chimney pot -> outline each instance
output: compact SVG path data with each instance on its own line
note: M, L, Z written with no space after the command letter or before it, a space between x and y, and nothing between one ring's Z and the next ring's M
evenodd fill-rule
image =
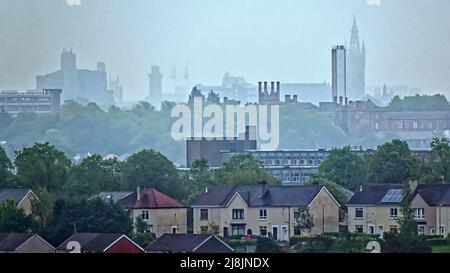
M271 83L271 93L274 93L275 89L275 83L273 80Z
M277 81L276 84L276 86L277 84L276 89L279 94L281 88L280 81Z
M267 93L268 89L268 83L266 80L264 83L264 92Z

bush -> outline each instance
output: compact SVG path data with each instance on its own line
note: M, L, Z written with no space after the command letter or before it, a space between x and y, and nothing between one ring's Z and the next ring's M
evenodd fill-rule
M289 242L290 246L294 246L300 243L310 242L314 240L317 237L315 236L302 236L297 235L290 237L290 238Z
M268 238L263 237L259 237L256 244L256 253L279 253L281 252L280 248L276 242L275 241Z
M431 238L433 239L428 239L427 242L430 246L446 246L450 245L450 241L446 239L442 238Z

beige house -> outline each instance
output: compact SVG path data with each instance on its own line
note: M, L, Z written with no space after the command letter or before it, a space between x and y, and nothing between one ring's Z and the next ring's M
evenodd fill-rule
M448 236L450 224L450 184L426 184L422 185L418 185L414 192L414 196L410 207L414 209L415 218L418 224L418 230L419 234L428 235L441 235Z
M117 203L127 211L135 224L138 217L148 224L148 232L153 233L158 237L165 233L170 233L174 234L179 233L187 233L187 207L170 197L154 189L142 189L138 188L136 192L103 192L99 194L99 197L105 200L110 200Z
M349 232L357 233L378 234L382 235L385 232L398 232L399 226L397 221L401 214L400 202L403 200L404 196L402 189L403 185L397 184L366 184L361 187L350 199L347 204L347 223Z
M218 235L224 237L238 235L252 235L270 237L279 241L288 241L291 236L306 232L314 234L320 234L326 232L339 232L339 204L326 188L322 186L278 186L272 187L260 182L260 185L244 186L219 186L208 189L193 202L193 230L195 234L203 234L217 231ZM307 208L312 218L314 225L311 230L301 230L296 226L301 210Z
M22 208L26 214L31 214L32 212L32 200L34 200L38 199L31 189L10 188L8 189L4 188L6 189L0 189L0 203L1 203L6 200L10 200L14 201L17 205L18 208Z

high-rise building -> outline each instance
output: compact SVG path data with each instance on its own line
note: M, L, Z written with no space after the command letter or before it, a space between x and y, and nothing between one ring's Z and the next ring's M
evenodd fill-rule
M347 95L350 100L360 100L364 98L365 92L365 69L366 55L364 42L360 43L359 37L358 26L357 28L356 17L353 20L353 27L352 27L350 43L348 50L347 59Z
M346 72L346 51L345 46L339 45L332 48L332 98L333 102L343 104L345 99L345 104L347 104L346 77L347 79Z
M114 78L116 79L110 78L109 80L109 84L110 92L112 93L115 105L117 106L121 106L123 103L123 86L120 82L119 77Z
M162 99L162 80L163 76L160 72L160 67L158 66L152 66L152 69L151 74L148 75L149 79L149 96L150 104L151 102L154 106L159 107L161 103Z

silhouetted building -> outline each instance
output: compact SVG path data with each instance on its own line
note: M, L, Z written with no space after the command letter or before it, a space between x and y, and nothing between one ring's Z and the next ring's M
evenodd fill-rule
M360 100L364 97L365 93L365 69L366 55L364 42L360 45L359 35L356 20L356 18L353 19L353 28L352 26L350 45L348 49L347 58L347 96L351 101Z
M266 81L264 82L258 82L258 86L259 104L262 105L279 105L280 103L280 88L281 90L280 82L276 82L276 89L275 87L275 83L274 81L270 82L270 92L268 89L268 82Z
M340 104L342 104L341 100L345 100L345 104L347 104L346 78L346 50L343 45L333 47L332 52L332 100L334 103L338 103L338 99L340 100Z
M225 73L223 77L221 86L204 86L200 84L195 86L200 90L206 93L213 91L221 96L225 98L226 96L230 100L240 101L244 104L252 102L256 102L254 95L256 94L256 86L251 84L247 83L244 77L238 77L232 76L231 77L229 73Z
M0 93L0 112L16 113L25 112L47 113L54 112L58 112L60 109L60 103L61 89L45 89L41 92L35 91L29 91L22 93L17 92L19 91L4 91Z
M245 135L242 137L235 137L231 140L225 138L223 139L210 139L203 138L199 139L193 138L186 140L186 155L187 159L186 163L188 168L191 168L193 163L197 160L204 159L208 160L209 167L219 167L223 164L222 153L227 152L239 153L245 150L256 150L257 148L256 131L255 133L256 128L248 126L247 125Z
M58 71L45 75L37 76L36 81L36 90L53 89L62 89L62 101L81 98L101 104L113 104L112 94L107 89L107 82L106 67L105 63L97 63L97 70L77 69L76 56L72 51L63 50L61 57L61 67Z
M123 104L123 86L120 82L119 77L115 78L117 79L110 79L109 83L110 91L112 94L114 100L114 104L120 106Z
M159 107L161 103L162 99L162 80L163 76L160 72L160 67L158 66L152 66L152 70L151 74L148 75L149 79L149 97L150 103L157 107Z
M331 102L332 100L330 95L331 91L330 85L325 82L323 83L281 83L281 96L290 95L297 95L299 102L304 102L311 103L317 105L321 102Z

